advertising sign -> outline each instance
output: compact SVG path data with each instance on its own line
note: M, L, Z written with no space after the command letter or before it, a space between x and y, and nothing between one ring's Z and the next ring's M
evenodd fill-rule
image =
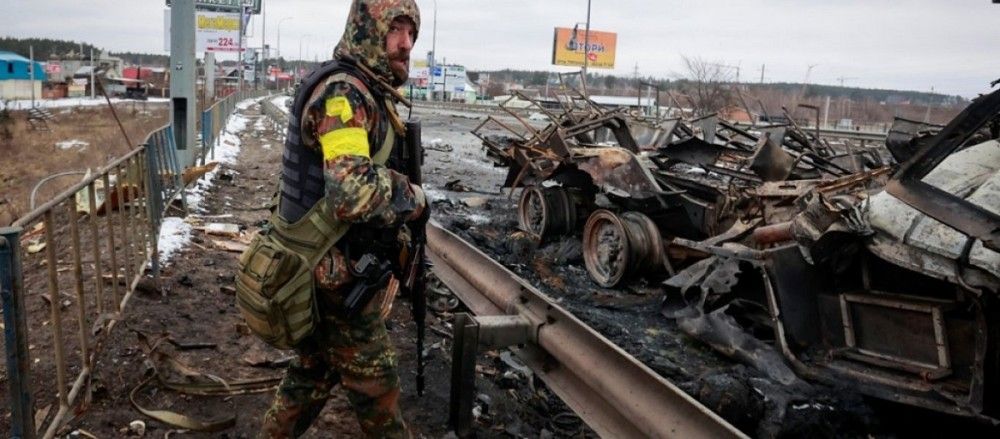
M250 7L253 14L260 14L261 8L262 0L195 0L196 9L203 10L226 11L239 12L241 4ZM171 0L167 0L166 3L167 7L171 7Z
M196 53L211 52L239 52L239 13L225 13L197 11L195 24L196 30ZM165 50L169 51L170 33L170 13L168 9L165 13Z
M415 87L424 88L429 86L432 77L433 77L434 90L438 92L460 93L464 93L467 81L467 73L465 67L456 65L440 66L435 66L432 76L429 68L425 63L418 62L414 64L423 64L422 67L411 68L409 77L411 85Z
M584 49L586 37L586 30L577 28L555 28L552 64L563 66L584 66ZM615 62L617 37L616 33L589 30L589 50L586 51L586 55L589 59L589 67L596 68L613 69Z

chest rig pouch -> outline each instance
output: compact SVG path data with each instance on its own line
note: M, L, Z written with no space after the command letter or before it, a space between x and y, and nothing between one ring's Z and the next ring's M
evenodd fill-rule
M324 194L302 206L303 197L288 199L287 194L295 195L307 191L309 183L304 177L299 184L286 178L289 173L307 176L289 167L289 154L295 155L298 160L319 160L308 165L319 166L322 183L322 155L309 156L301 140L301 118L306 104L316 87L331 74L357 71L347 64L329 61L304 78L295 98L285 148L284 169L281 187L282 198L268 225L255 235L247 250L240 256L236 278L236 303L250 330L271 346L281 349L291 349L313 332L319 320L315 291L314 268L322 258L348 231L350 224L334 220ZM372 160L376 165L386 165L398 135L390 126L385 133L383 141ZM294 214L294 209L282 209L281 204L291 203L308 208L304 213ZM293 212L290 219L281 213Z

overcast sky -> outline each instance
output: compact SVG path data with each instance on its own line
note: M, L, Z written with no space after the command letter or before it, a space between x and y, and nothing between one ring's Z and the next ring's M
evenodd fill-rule
M764 64L766 82L805 81L808 65L815 65L809 82L837 85L843 77L845 85L934 91L971 97L987 90L989 82L1000 77L1000 6L989 0L730 0L593 0L592 29L619 33L616 66L615 75L633 75L637 64L640 75L673 78L683 74L683 55L740 67L742 81L759 81ZM586 20L587 0L438 0L437 5L437 58L476 69L528 69L573 70L550 65L554 26L567 27ZM113 50L165 54L163 26L164 0L0 0L4 18L0 35L46 37L89 42ZM282 53L287 58L298 58L300 46L304 57L326 57L341 36L349 0L266 0L266 36L270 45L277 46L278 20L291 16L280 25ZM424 58L432 43L434 0L419 0L424 23L413 56ZM261 17L254 18L252 45L261 46Z

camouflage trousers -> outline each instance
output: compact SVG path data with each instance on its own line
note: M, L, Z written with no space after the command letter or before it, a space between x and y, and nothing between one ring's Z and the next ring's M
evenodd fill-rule
M317 289L318 298L325 315L320 328L296 350L299 357L293 359L277 391L272 405L265 415L259 438L297 438L307 430L322 410L334 385L342 384L363 431L368 438L410 438L398 404L400 391L396 357L385 326L386 309L376 305L393 299L395 292L381 292L358 316L346 317L342 309L342 294L346 293L346 285L330 285L330 279L317 278L320 285L337 286L335 290ZM322 262L329 268L330 260Z

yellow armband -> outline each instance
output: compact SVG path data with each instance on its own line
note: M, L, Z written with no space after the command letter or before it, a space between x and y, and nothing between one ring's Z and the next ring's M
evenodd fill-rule
M346 155L361 156L366 158L370 158L368 139L367 131L363 128L340 128L332 131L321 136L319 140L322 146L323 156L324 160L330 160L340 156Z

